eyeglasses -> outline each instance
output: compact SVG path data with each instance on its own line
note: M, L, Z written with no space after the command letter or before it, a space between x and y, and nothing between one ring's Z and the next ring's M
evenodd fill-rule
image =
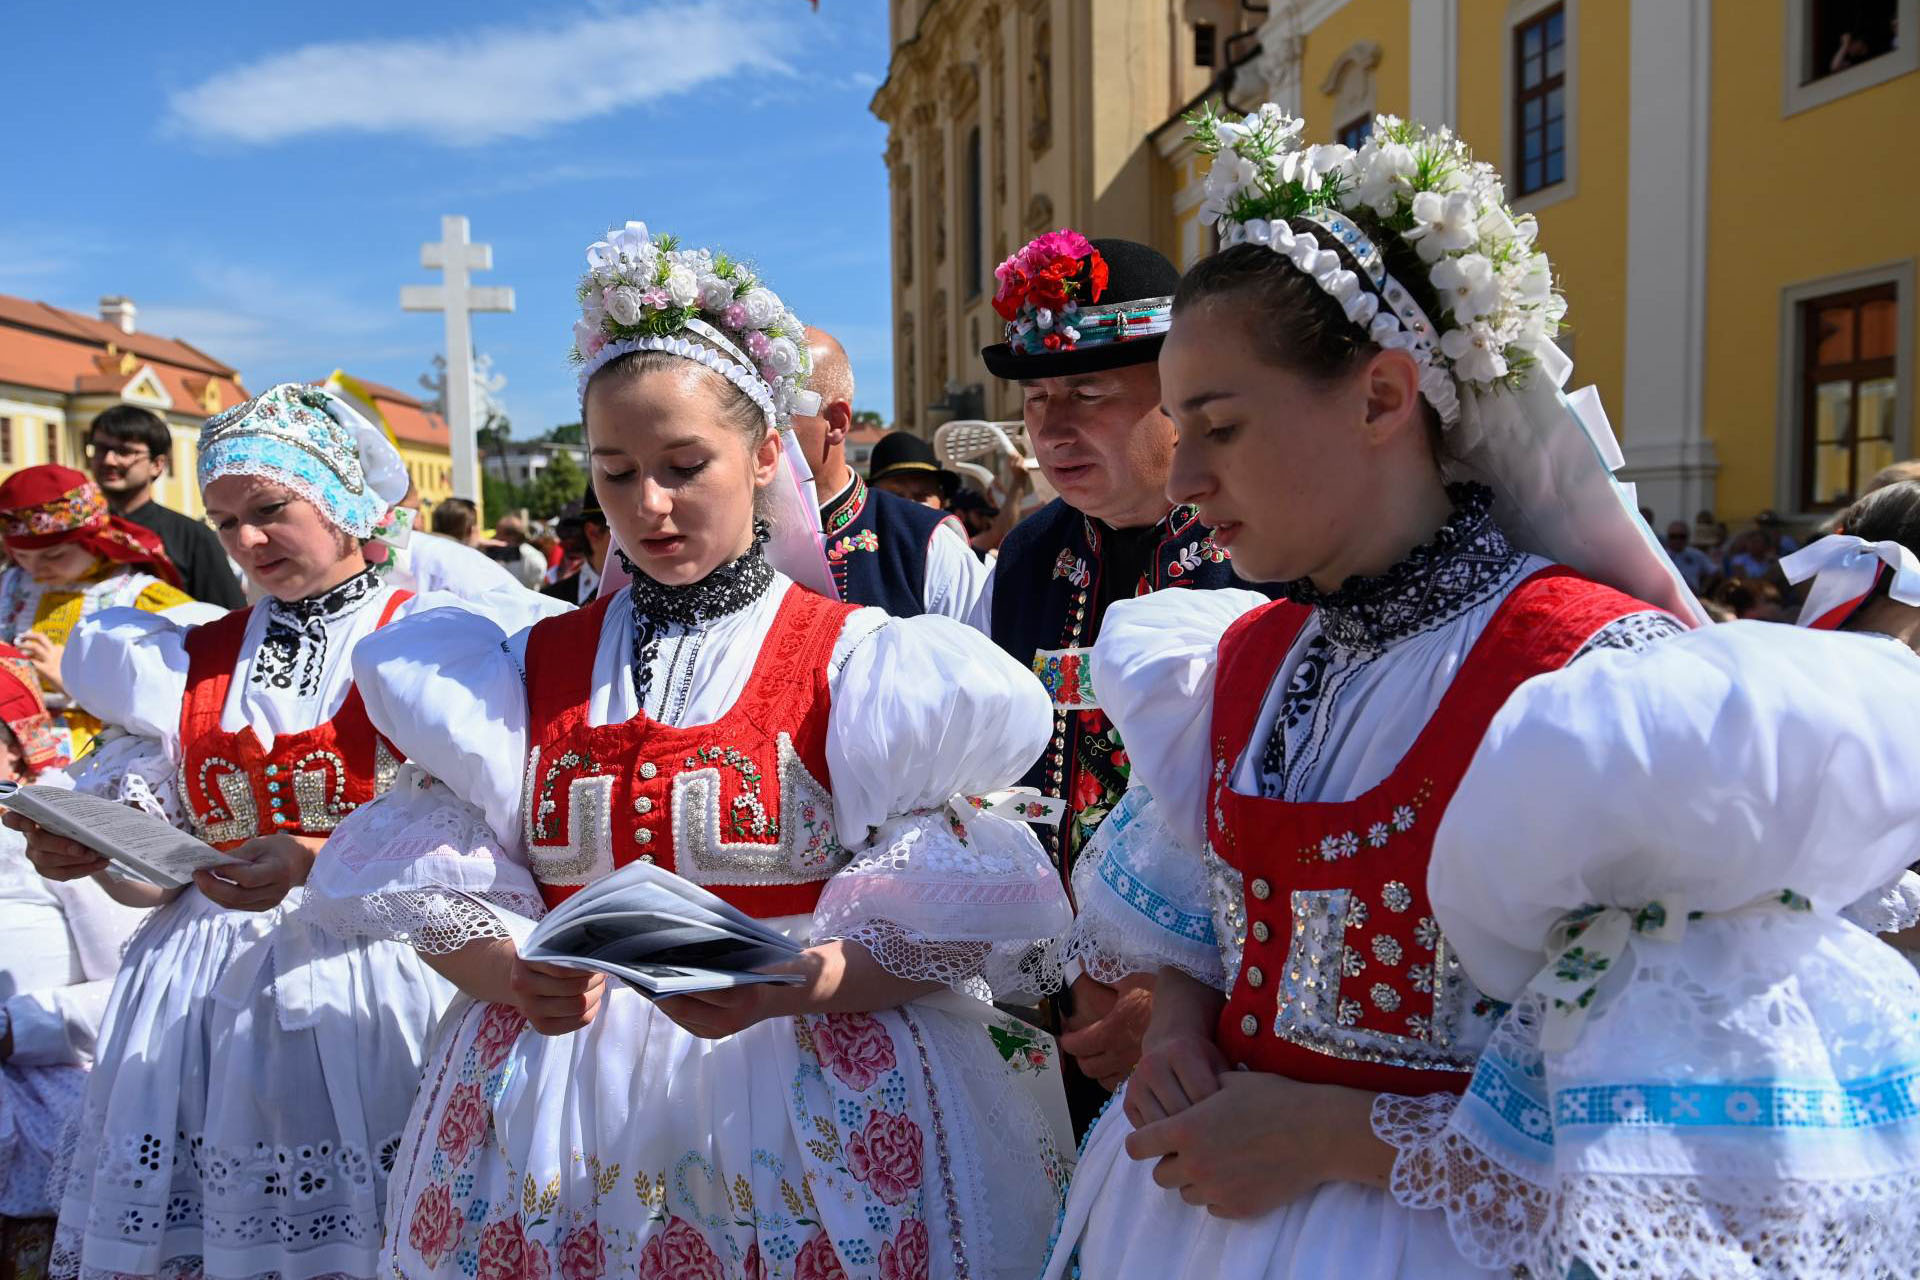
M88 450L90 457L97 459L117 459L130 463L151 460L153 456L152 452L144 446L130 445L114 442L94 441L89 443Z

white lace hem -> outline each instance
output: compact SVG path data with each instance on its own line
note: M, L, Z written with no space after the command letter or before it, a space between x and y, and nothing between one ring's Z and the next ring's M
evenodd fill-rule
M903 980L935 982L968 996L986 1000L1044 996L1063 986L1063 958L1059 939L994 943L930 938L891 920L869 920L823 932L817 925L811 939L815 944L838 940L862 945L887 972Z

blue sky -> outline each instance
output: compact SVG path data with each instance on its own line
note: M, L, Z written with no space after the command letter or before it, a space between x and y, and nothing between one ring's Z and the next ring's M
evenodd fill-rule
M578 416L566 354L585 246L629 218L750 258L802 318L838 333L853 355L860 405L891 415L889 243L883 127L866 109L888 62L885 6L874 0L740 0L620 0L547 6L491 0L335 0L327 5L108 1L77 12L64 3L0 7L0 38L9 70L0 134L10 195L0 205L0 290L93 314L101 294L130 295L142 329L186 339L240 369L250 388L324 376L337 366L412 391L442 344L441 317L400 311L399 287L439 279L419 265L419 244L439 238L441 214L467 214L475 239L493 245L495 269L475 281L515 287L517 312L475 317L475 342L509 381L500 397L521 439Z

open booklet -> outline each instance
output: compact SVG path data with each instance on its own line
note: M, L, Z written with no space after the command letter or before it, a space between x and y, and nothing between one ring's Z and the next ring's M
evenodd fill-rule
M755 972L799 955L801 946L689 881L651 863L634 862L584 888L544 916L518 945L526 960L600 972L619 979L650 999L761 983L798 984L800 975Z
M194 870L241 864L160 818L111 800L63 788L41 785L18 786L0 783L0 806L21 814L56 835L75 840L113 862L125 875L170 890L190 883Z

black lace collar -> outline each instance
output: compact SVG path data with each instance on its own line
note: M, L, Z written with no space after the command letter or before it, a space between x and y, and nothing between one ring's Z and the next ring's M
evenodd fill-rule
M1435 535L1385 572L1377 576L1350 578L1334 591L1322 591L1305 578L1281 586L1284 597L1318 610L1323 633L1331 643L1349 648L1379 650L1407 636L1439 626L1471 610L1510 584L1526 557L1513 548L1491 517L1492 492L1480 484L1458 484L1447 487L1455 512Z
M755 519L752 545L739 558L719 567L695 583L679 586L664 585L637 570L622 551L619 558L633 577L629 592L635 619L630 670L638 702L645 711L652 686L652 669L659 653L665 625L672 624L695 630L705 623L741 611L762 598L772 584L775 571L763 552L771 530L764 520Z
M378 571L371 566L334 587L306 598L290 602L271 597L268 602L267 627L249 677L250 684L262 687L296 691L302 698L317 695L327 653L329 624L361 609L384 585Z

